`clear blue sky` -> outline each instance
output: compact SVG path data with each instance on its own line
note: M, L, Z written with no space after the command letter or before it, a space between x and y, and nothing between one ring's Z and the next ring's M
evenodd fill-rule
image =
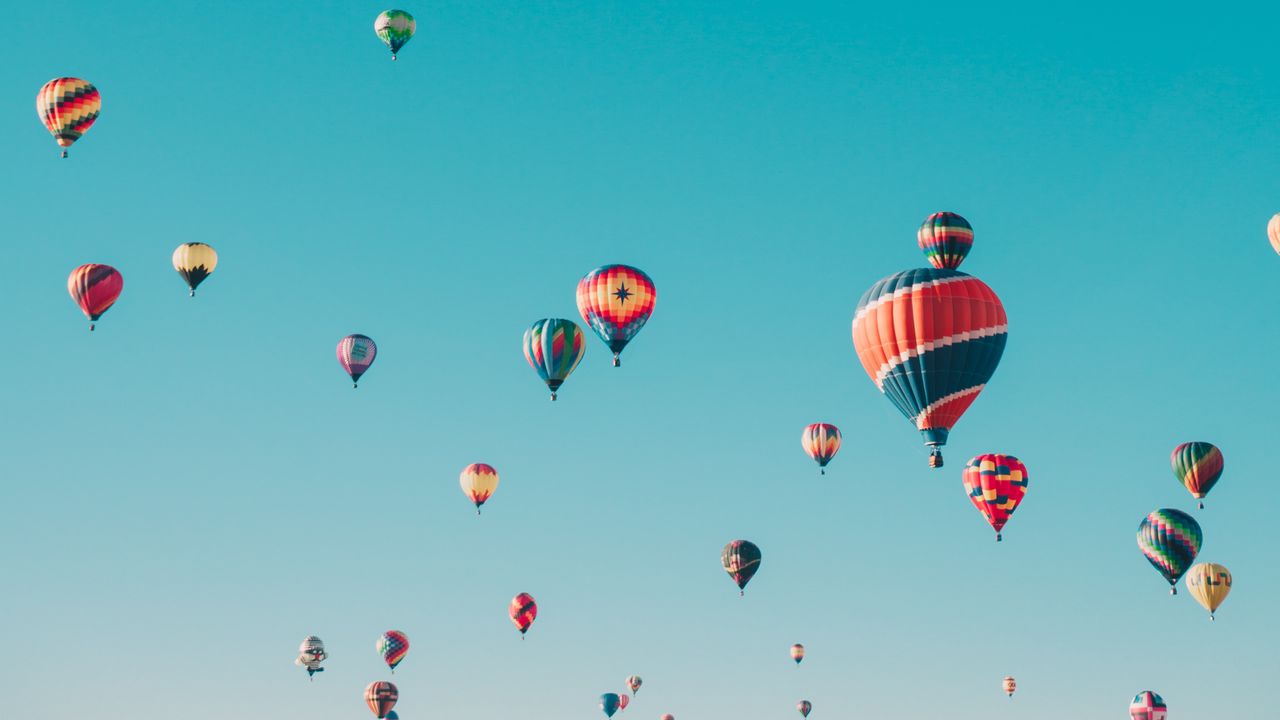
M789 718L802 697L821 718L1121 718L1136 691L1160 691L1179 720L1266 715L1277 655L1274 454L1277 259L1263 229L1280 204L1280 80L1274 41L1280 10L1255 3L1179 12L1164 6L976 10L947 6L853 8L846 3L435 2L409 6L419 31L394 64L371 30L381 5L346 2L112 3L6 3L0 81L2 326L10 339L0 417L0 718L363 718L362 687L380 678L399 684L401 718L597 718L596 698L636 672L647 682L624 718ZM978 238L965 268L999 292L1011 318L1008 349L991 385L951 435L945 470L929 471L917 433L873 387L854 355L849 325L859 295L879 277L924 263L913 234L925 215L946 208L970 218ZM615 371L596 337L555 405L520 353L521 332L538 317L575 317L575 281L607 261L643 267L659 287L656 314ZM1133 532L1147 511L1194 504L1168 471L1169 450L1192 438L1221 445L1227 472L1203 511L1204 559L1228 565L1237 585L1213 625L1184 591L1175 599L1137 551ZM995 451L1020 455L1031 469L1030 493L998 544L962 492L959 468L969 455ZM102 118L64 161L32 110L36 89L59 74L91 79L105 98ZM125 293L92 335L64 289L71 268L109 262L125 274ZM192 301L168 260L183 241L214 244L222 261ZM721 545L737 537L760 544L764 565L742 599L718 565ZM375 337L381 354L356 392L334 360L334 343L352 331ZM823 479L799 447L800 428L820 419L842 427L846 444ZM497 466L503 483L479 520L457 487L457 471L477 460ZM292 661L300 639L314 632L330 646L329 670L310 684ZM404 629L413 647L393 679L372 650L379 632ZM521 590L536 596L542 613L524 643L506 617L507 601ZM798 670L786 654L793 641L810 648ZM1004 674L1019 679L1012 702L998 690Z

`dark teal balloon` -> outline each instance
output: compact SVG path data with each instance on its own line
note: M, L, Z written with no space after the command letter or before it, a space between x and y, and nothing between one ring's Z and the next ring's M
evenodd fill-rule
M620 709L620 699L618 695L614 693L605 693L600 698L600 707L609 719Z

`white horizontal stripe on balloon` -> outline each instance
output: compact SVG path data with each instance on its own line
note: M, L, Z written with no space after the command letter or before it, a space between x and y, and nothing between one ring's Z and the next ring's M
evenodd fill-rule
M1007 332L1007 323L971 331L966 331L924 343L903 352L885 362L876 373L875 380L878 387L882 389L884 380L896 367L909 360L919 356L927 352L960 343L1008 333Z

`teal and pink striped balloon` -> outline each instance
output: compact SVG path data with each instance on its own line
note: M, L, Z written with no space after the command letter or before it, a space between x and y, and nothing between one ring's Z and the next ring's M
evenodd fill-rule
M377 347L373 340L367 336L360 334L353 334L342 338L337 345L336 353L338 361L351 378L353 382L353 387L358 387L358 381L373 363L377 353Z
M1193 517L1179 510L1166 508L1151 512L1141 523L1137 535L1137 542L1144 556L1165 578L1171 587L1170 594L1176 595L1176 584L1192 565L1201 547L1203 539L1202 530Z
M585 340L581 328L571 321L565 319L547 318L536 322L524 333L523 346L525 357L551 391L551 400L556 400L558 389L577 366L585 354Z
M1209 442L1188 442L1178 446L1172 451L1171 462L1174 475L1196 499L1201 500L1207 495L1221 477L1224 467L1224 459L1220 450ZM1201 501L1198 506L1203 509L1205 505Z
M956 213L948 212L938 212L928 217L918 230L918 242L930 263L937 269L957 269L965 259L973 244L973 231L968 221Z

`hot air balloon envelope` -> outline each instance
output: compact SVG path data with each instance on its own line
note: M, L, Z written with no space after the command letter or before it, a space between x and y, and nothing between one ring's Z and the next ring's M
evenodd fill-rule
M416 30L416 22L411 14L402 10L385 10L376 18L374 26L376 35L390 48L393 60L396 59L397 53L412 37Z
M115 303L122 291L123 285L122 275L114 268L107 265L90 263L79 267L72 271L68 279L68 291L73 299L90 321L90 330L94 329L96 321Z
M406 635L402 632L394 630L389 630L382 634L376 644L376 649L393 672L406 656L409 648L409 641Z
M366 703L377 718L382 719L387 718L398 699L398 690L394 684L384 681L372 682L366 689L365 694Z
M1200 526L1190 515L1175 509L1161 509L1152 512L1141 522L1137 535L1137 541L1141 551L1153 567L1158 570L1171 586L1171 594L1176 594L1176 584L1192 564L1200 549L1203 538Z
M1150 691L1143 691L1137 695L1131 703L1129 711L1132 720L1167 720L1167 707L1159 695Z
M1029 480L1027 469L1016 457L999 454L983 454L970 459L963 472L962 477L965 490L970 500L984 516L996 532L997 540L1001 540L1001 531L1025 495Z
M520 593L513 598L509 606L509 615L512 621L523 636L531 626L537 616L538 610L537 605L533 597L527 593Z
M741 540L733 540L722 549L722 565L725 571L735 582L742 592L746 586L758 570L762 557L760 549L754 544L749 541Z
M1212 620L1217 609L1225 600L1231 591L1232 583L1232 576L1226 567L1215 563L1200 563L1191 567L1185 576L1185 582L1192 597L1208 611Z
M97 89L89 82L78 78L62 77L49 81L39 90L36 100L36 109L40 118L59 146L67 148L77 140L94 124L101 111L101 98ZM61 157L66 157L68 153L64 150Z
M614 366L619 366L619 354L644 326L652 314L656 301L656 289L650 278L641 270L625 265L615 264L600 267L590 272L579 282L576 295L577 305L583 319L608 346L614 355Z

